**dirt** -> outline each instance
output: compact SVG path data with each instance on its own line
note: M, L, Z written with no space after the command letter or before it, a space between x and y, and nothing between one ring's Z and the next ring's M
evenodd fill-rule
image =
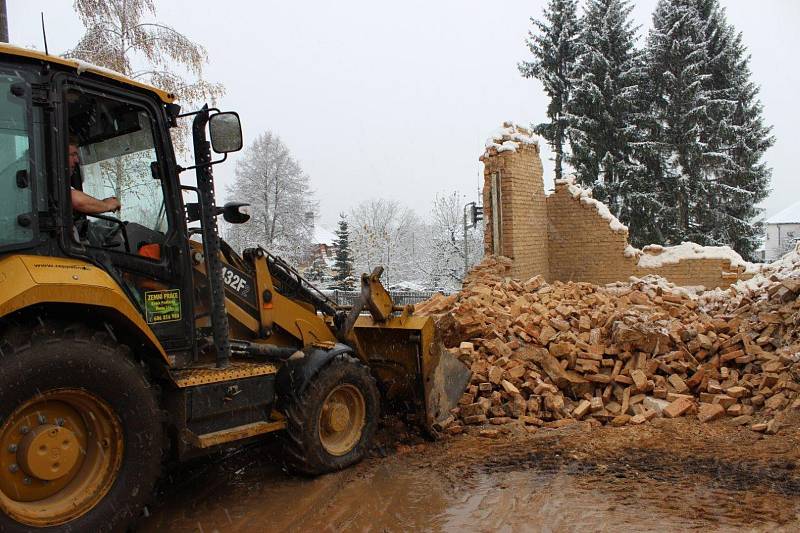
M312 479L292 476L282 470L269 446L251 447L178 468L164 479L158 501L141 525L140 531L369 531L676 531L692 530L715 531L798 531L800 523L800 416L792 413L778 435L761 435L726 420L702 425L694 419L656 420L652 425L596 428L583 421L558 430L521 431L521 426L509 425L497 440L467 434L431 443L408 437L402 444L389 444L385 437L366 461L345 471Z

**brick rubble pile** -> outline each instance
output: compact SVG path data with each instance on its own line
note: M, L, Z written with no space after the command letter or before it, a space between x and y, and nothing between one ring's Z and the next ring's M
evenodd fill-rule
M461 292L448 296L439 295L417 306L417 313L435 316L447 347L471 368L473 373L471 384L442 430L455 435L469 425L506 424L515 421L529 427L560 427L581 419L615 426L646 423L656 417L696 416L703 423L727 416L757 432L774 433L780 429L780 412L800 408L800 260L796 253L772 269L726 291L705 292L698 295L654 277L601 287L577 282L547 284L539 276L523 282L509 278L510 262L504 258L488 257L470 273Z

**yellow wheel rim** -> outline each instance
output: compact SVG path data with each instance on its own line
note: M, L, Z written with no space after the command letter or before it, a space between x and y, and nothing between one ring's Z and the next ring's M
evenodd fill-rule
M5 513L22 524L39 527L60 525L80 517L96 506L108 492L116 479L123 457L123 432L121 423L109 405L103 400L85 391L76 389L56 389L39 394L16 409L0 426L0 505Z
M366 420L366 403L360 390L355 386L348 384L342 384L333 389L327 396L322 406L318 421L318 430L323 448L330 454L336 456L343 456L350 452L360 440Z

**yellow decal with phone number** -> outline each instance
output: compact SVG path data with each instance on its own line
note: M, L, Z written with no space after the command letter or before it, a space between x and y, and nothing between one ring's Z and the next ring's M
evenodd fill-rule
M149 324L154 324L181 320L181 306L180 289L169 289L171 290L151 291L145 291L145 298L146 322Z

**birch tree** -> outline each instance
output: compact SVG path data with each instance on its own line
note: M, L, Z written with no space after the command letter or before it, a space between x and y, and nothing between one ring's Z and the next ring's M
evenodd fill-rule
M203 69L208 60L205 48L170 26L157 22L155 0L75 0L73 5L86 31L74 48L66 53L67 57L83 60L118 72L130 78L151 84L175 95L177 100L186 106L196 106L207 101L213 102L224 93L224 85L203 80ZM179 151L185 152L187 127L183 126L173 138Z

